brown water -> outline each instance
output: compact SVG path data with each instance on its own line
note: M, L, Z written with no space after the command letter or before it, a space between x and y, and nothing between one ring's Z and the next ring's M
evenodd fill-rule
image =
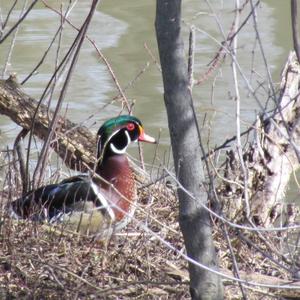
M149 133L155 136L160 134L159 159L163 161L164 151L169 149L169 141L166 114L163 101L161 74L145 47L145 42L156 58L158 58L154 27L155 11L155 1L146 1L132 0L128 1L106 0L101 2L95 15L88 34L102 51L113 69L122 88L129 86L125 93L130 102L135 101L134 112L143 122ZM112 100L118 93L110 74L93 47L89 42L85 42L65 100L65 106L67 117L76 122L82 122L96 131L102 122L120 111L121 104ZM225 64L215 72L211 78L202 85L194 87L193 93L197 112L200 122L205 118L203 133L205 139L209 139L210 145L218 144L235 134L235 102L233 98L233 81L229 57ZM42 56L59 25L59 16L40 3L29 15L26 21L20 26L10 64L5 77L11 72L17 72L19 80L22 81ZM278 82L280 71L291 48L290 19L289 3L285 1L276 1L266 0L261 4L258 15L259 27L264 49L274 81ZM204 1L183 0L184 39L187 46L189 25L193 24L201 30L196 32L195 63L195 76L196 80L204 72L219 46L214 39L223 40L216 21ZM254 89L267 77L257 44L254 48L255 35L251 21L239 35L239 46L238 61L249 79L252 62L252 50L256 53L253 67L255 71L250 79ZM27 93L38 100L54 69L57 47L57 42L39 71L23 86ZM241 96L241 121L243 130L252 123L259 108L257 102L250 96L241 77L239 77ZM217 9L216 12L226 34L232 22L233 1L211 1ZM0 116L1 145L11 144L19 128L4 116ZM79 26L87 12L90 1L80 0L70 14L70 20ZM66 23L59 57L67 50L77 32ZM1 66L7 55L10 39L0 46ZM1 1L0 5L3 19L12 1ZM152 162L153 147L146 145L144 149L147 161ZM266 92L262 89L257 93L260 103L264 105L267 98ZM51 101L53 107L63 82L62 78ZM18 18L22 4L21 2L17 10L13 12L10 24ZM60 1L50 0L49 4L58 9ZM62 8L66 9L68 1L65 1ZM246 10L242 15L241 20L248 14ZM142 70L144 70L138 79L134 80Z

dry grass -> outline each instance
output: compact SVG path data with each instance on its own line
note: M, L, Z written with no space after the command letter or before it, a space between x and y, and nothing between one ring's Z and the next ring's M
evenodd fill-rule
M147 223L148 228L159 235L178 249L183 249L183 245L177 222L177 203L173 193L168 189L168 196L161 191L162 185L147 188L148 193L141 189L140 196L140 209L136 215L136 221L132 222L125 230L108 241L96 241L91 237L79 236L75 234L53 230L49 226L27 221L14 221L5 216L2 220L0 230L0 298L10 297L18 299L22 298L51 299L63 298L68 299L131 298L166 299L170 297L183 299L189 297L185 262L173 251L162 245L158 239L149 232L139 228L139 222ZM153 219L153 216L168 226L168 229ZM151 199L151 204L147 202Z
M125 299L129 298L142 299L189 299L189 293L187 263L177 252L162 244L156 235L168 242L181 252L185 251L178 223L178 204L173 190L167 187L161 182L139 190L139 203L140 207L135 215L135 220L124 230L107 241L103 242L97 241L91 237L79 236L75 233L63 232L54 229L49 226L27 221L16 221L8 218L4 208L1 214L0 233L0 299ZM233 250L241 273L253 273L278 277L284 279L289 277L287 271L275 264L263 254L257 251L250 243L244 242L239 238L233 230L229 234ZM222 270L232 270L233 266L232 256L219 222L214 224L214 238ZM224 280L226 299L242 299L241 292L237 284ZM274 299L270 291L247 289L248 299ZM247 238L267 253L271 250L254 234L248 234ZM270 244L279 250L280 246L276 234L265 235ZM283 259L272 253L273 257L280 261ZM2 192L2 202L8 195Z

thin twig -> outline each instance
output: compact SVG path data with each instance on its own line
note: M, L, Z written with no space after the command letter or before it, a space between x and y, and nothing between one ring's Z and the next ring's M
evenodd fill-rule
M140 142L138 142L138 146L140 161L141 166L142 170L146 171L145 170L145 165L144 161L143 148Z
M157 68L161 73L161 70L162 72L161 67L158 61L151 50L148 46L146 42L144 44L144 48L146 49L152 60L155 64Z
M43 92L37 105L33 116L32 121L28 143L28 148L27 152L26 165L27 170L26 173L30 173L28 172L29 166L29 162L30 152L33 135L33 129L35 125L35 119L38 112L46 94L47 94L48 90L55 79L59 71L64 68L65 64L67 63L75 49L76 46L79 40L80 34L78 34L64 57L52 75L46 87Z
M195 30L194 26L191 26L189 36L189 42L188 61L188 85L190 90L192 91L193 86L194 82L193 74L194 66L194 58L195 40Z
M106 58L96 44L94 40L93 40L88 36L86 36L87 40L93 45L99 56L102 59L110 73L112 78L115 83L116 86L119 91L119 92L122 97L128 112L130 111L130 105L128 100L116 76L111 66ZM45 6L53 11L58 14L61 15L61 13L55 9L48 5L46 1L42 0ZM80 30L73 24L73 23L69 21L67 17L63 17L66 22L71 26L78 31Z
M271 256L272 252L270 252L270 254L265 252L262 250L254 243L248 238L244 235L239 232L237 232L237 234L241 240L242 239L245 242L250 246L252 247L257 251L261 253L264 257L268 258L268 260L272 262L276 265L287 271L287 272L291 272L291 268L284 265L276 260Z
M239 268L237 262L236 257L234 253L234 248L233 250L231 239L230 239L226 224L222 224L222 225L224 232L225 237L229 248L233 264L233 272L234 276L240 279ZM248 299L244 286L240 283L242 282L238 282L238 284L242 294L244 300L246 300Z
M256 37L258 41L260 48L262 56L267 74L273 97L274 102L277 103L276 98L276 94L275 89L272 78L268 62L267 61L267 60L260 36L260 34L258 28L257 19L256 8L254 4L253 5L253 0L250 0L251 7L253 11L253 15L252 13L254 28L256 33Z
M208 79L211 75L222 63L225 59L228 53L224 47L224 45L228 44L228 46L231 45L232 41L234 37L247 23L251 16L253 12L253 9L241 24L237 30L238 31L234 32L234 20L229 31L226 38L223 30L221 26L218 26L221 30L224 36L224 40L221 44L220 42L220 47L213 59L209 64L209 68L204 74L200 75L199 79L195 82L196 86L201 84ZM240 12L244 9L246 5L249 0L247 0L244 4L240 10ZM212 7L209 1L206 1L211 10L213 11ZM255 5L255 8L260 2L260 0L258 0ZM217 17L216 16L217 23L219 24Z
M29 174L26 173L26 168L24 152L24 148L23 141L24 137L28 134L29 130L23 128L19 134L17 136L14 143L14 148L18 155L19 164L20 168L20 172L23 190L23 194L24 194L28 191L29 187Z
M85 36L93 15L96 9L99 0L93 0L90 11L83 25L76 38L76 41L78 38L78 44L73 57L70 67L68 72L57 103L55 111L54 110L53 118L49 127L49 133L44 143L43 147L41 151L41 156L44 159L39 160L34 173L34 178L37 178L37 174L38 172L42 173L43 171L48 149L58 123L58 119L63 100L66 94L66 91L68 86L76 64ZM38 184L39 186L39 181Z
M8 52L6 60L2 73L2 78L4 78L9 64L11 60L11 56L15 45L16 38L18 33L20 23L16 28L15 33L14 31L13 37L11 41L10 48ZM23 2L25 3L24 4L23 7L20 13L20 19L25 9L27 4L27 0Z
M32 76L43 63L47 56L55 41L57 36L61 30L61 26L60 26L54 35L54 36L51 41L48 47L44 53L41 59L40 60L33 69L21 83L21 85L25 84Z
M236 68L236 61L237 57L236 53L237 49L237 35L233 38L232 57L233 57L232 64L232 68L234 84L235 91L236 109L236 125L237 135L236 133L237 141L236 146L241 166L244 176L243 175L244 187L244 197L246 213L247 217L249 217L251 212L250 207L249 201L248 186L248 169L247 169L244 161L242 148L241 141L240 115L240 97L238 81L237 73ZM235 26L235 31L237 30L239 21L239 8L240 4L239 0L235 0L235 8L236 12L235 19L236 17Z
M268 228L266 228L254 226L250 227L251 226L240 225L236 223L234 223L228 219L217 213L211 209L207 206L202 204L199 204L212 215L221 221L229 225L234 228L250 231L250 232L253 231L258 232L256 231L264 232L285 231L295 229L300 229L300 225L287 226ZM175 175L171 173L168 169L164 168L165 172L175 181L179 188L183 190L190 198L196 201L196 199L194 195L183 187L178 180L177 180Z
M4 21L1 25L1 35L2 37L2 33L6 26L9 20L10 16L18 1L19 0L15 0L8 12L8 13Z
M11 28L7 33L2 36L0 40L0 44L4 42L7 37L13 32L26 17L30 11L31 11L34 6L38 1L39 0L34 0L30 5L27 10L22 16Z

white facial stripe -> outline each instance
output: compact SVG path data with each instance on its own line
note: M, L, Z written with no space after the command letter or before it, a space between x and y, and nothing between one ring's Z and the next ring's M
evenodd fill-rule
M110 147L113 153L114 152L116 154L122 154L126 153L127 147L127 146L120 150L115 147L113 143L110 143Z
M102 204L103 208L105 208L112 221L113 222L114 222L116 218L115 214L107 200L100 192L100 191L97 185L93 182L91 182L91 186L94 192L99 200Z
M108 141L103 145L102 145L101 149L98 149L98 157L100 154L102 150L103 152L103 150L106 146L110 139L120 131L122 129L118 129L120 130L117 130L110 135L112 136L110 136Z
M131 142L131 140L128 132L126 131L128 130L125 130L125 134L127 138L127 145L122 149L117 149L113 143L110 143L110 147L112 151L116 154L125 154L128 146Z
M131 143L131 139L127 130L125 130L125 132L127 139L127 146Z

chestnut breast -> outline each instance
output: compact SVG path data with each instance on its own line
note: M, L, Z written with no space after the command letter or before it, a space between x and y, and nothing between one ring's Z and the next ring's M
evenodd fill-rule
M117 221L121 220L125 214L129 212L134 201L136 196L136 188L135 183L134 176L130 168L128 160L125 155L116 155L109 157L101 164L99 172L100 176L111 184L103 183L101 185L101 192L112 206L114 212L116 216ZM120 192L118 193L113 189L115 188Z

